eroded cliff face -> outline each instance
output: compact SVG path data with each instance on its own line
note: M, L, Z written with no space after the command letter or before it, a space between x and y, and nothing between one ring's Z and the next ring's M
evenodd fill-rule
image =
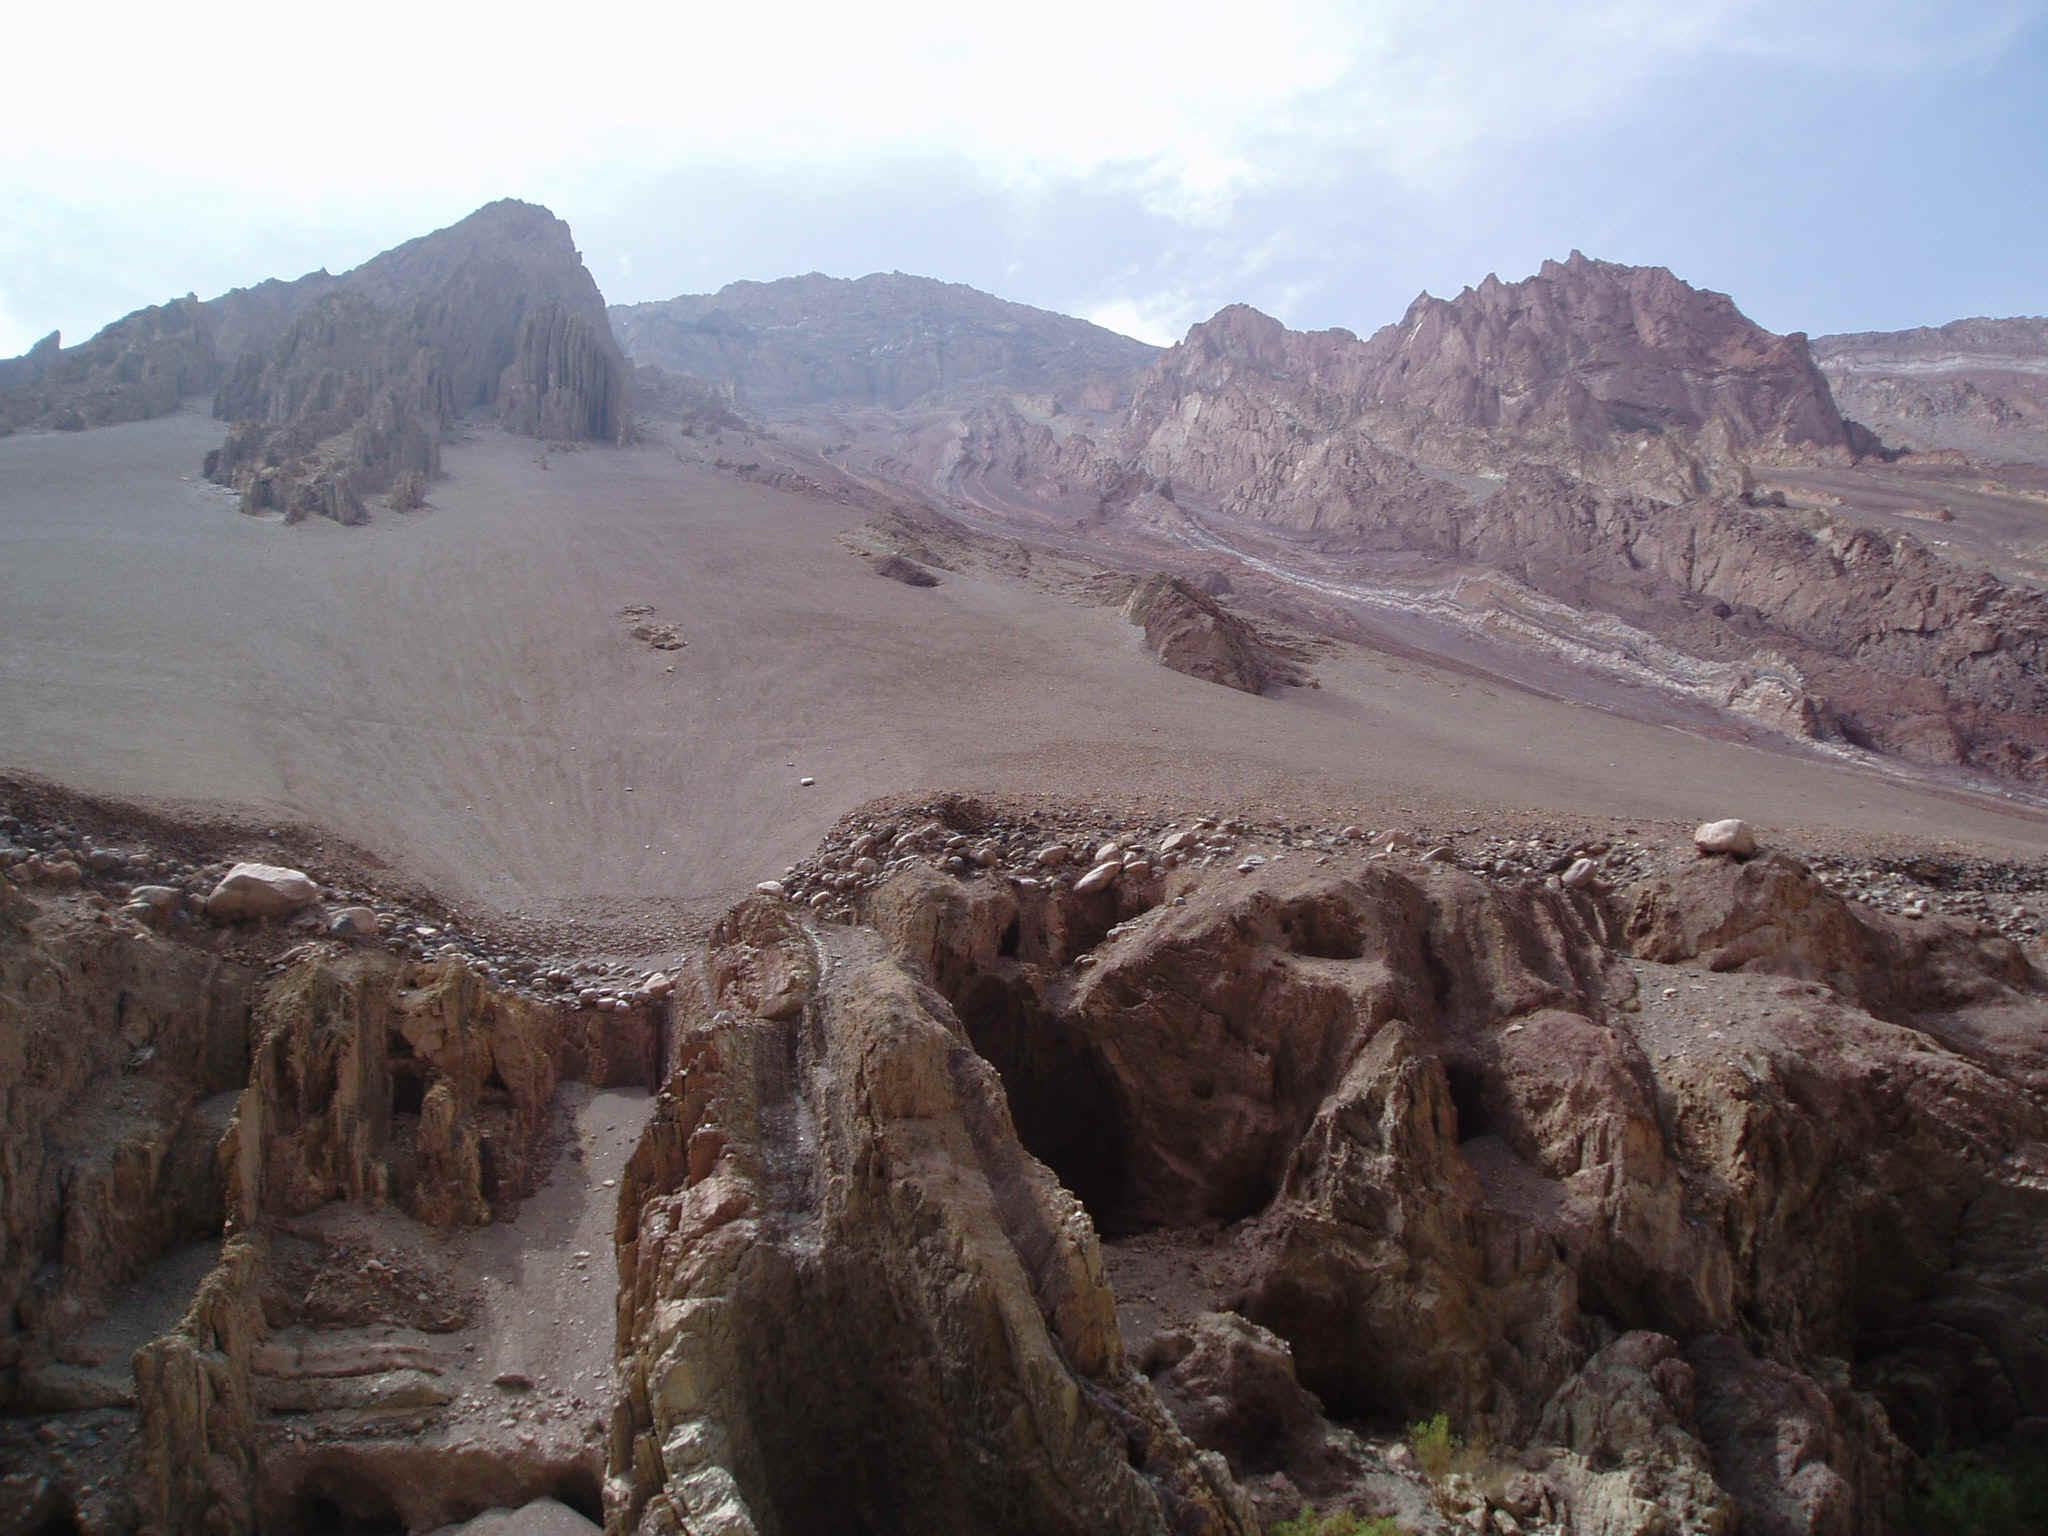
M1633 267L1588 259L1576 251L1564 262L1548 261L1526 281L1507 285L1494 276L1448 301L1421 295L1402 319L1371 337L1363 396L1369 407L1427 421L1436 427L1506 433L1521 445L1599 450L1630 434L1716 434L1719 449L1759 453L1820 451L1848 456L1852 438L1801 335L1776 336L1746 319L1727 296L1694 288L1660 267Z
M616 1530L807 1529L829 1507L863 1530L995 1521L938 1467L972 1466L1037 1528L1069 1528L1070 1509L1038 1487L1002 1428L1028 1420L1096 1501L1098 1528L1158 1529L1142 1496L1162 1467L1116 1454L1012 1381L1072 1379L1147 1423L1161 1404L1277 1518L1308 1496L1400 1510L1398 1467L1348 1427L1397 1426L1439 1411L1499 1452L1491 1469L1438 1482L1435 1505L1536 1529L1890 1532L1917 1452L2012 1434L2041 1415L2048 1311L2025 1279L2044 1262L2043 984L2015 945L1960 925L1892 920L1842 902L1792 858L1701 859L1628 890L1498 880L1400 857L1276 861L1244 874L1210 866L1211 833L1136 860L1109 886L924 861L932 836L907 829L897 869L856 894L858 928L807 927L770 897L729 918L691 983L678 1070L621 1202L622 1348L631 1386L612 1444ZM1142 1301L1156 1331L1110 1341L1098 1275ZM891 1391L893 1444L834 1405ZM967 1363L1009 1417L947 1395L949 1373ZM959 1308L1002 1305L1011 1321L973 1326Z
M363 521L365 496L387 492L413 505L438 469L438 443L451 420L467 411L490 410L507 429L527 436L619 442L631 433L627 367L611 336L601 299L563 223L541 208L508 200L490 205L460 223L385 253L338 279L332 292L306 307L269 349L245 354L215 396L215 414L235 424L224 447L207 456L206 474L243 492L245 509Z
M1942 326L1887 333L1857 333L1815 338L1811 350L1843 407L1894 444L1919 451L1954 450L1991 462L2048 463L2048 319L2019 317L2008 319L1965 319Z
M1312 1501L1435 1529L1891 1536L1919 1458L1946 1447L2022 1443L2048 1415L2048 987L2018 944L1974 922L1888 916L1842 898L1792 855L1593 850L1561 875L1385 835L1199 821L1146 827L956 801L858 817L811 862L731 911L671 979L607 1006L548 1001L446 960L329 934L313 887L296 916L202 919L173 886L127 885L146 856L6 852L0 891L0 1168L7 1173L0 1269L0 1524L88 1532L425 1530L504 1506L620 1532L1254 1531ZM1477 1449L1434 1467L1398 1444L1403 1426L1440 1412Z
M1844 422L1801 336L1777 336L1748 321L1725 296L1692 288L1665 270L1598 263L1576 253L1519 284L1488 280L1448 301L1422 295L1402 320L1361 341L1347 331L1296 333L1246 306L1233 306L1196 328L1145 378L1121 431L1121 449L1152 471L1233 504L1270 503L1279 490L1344 507L1378 485L1413 494L1387 453L1466 471L1496 475L1515 465L1548 463L1594 483L1674 501L1745 488L1748 464L1781 460L1843 462L1871 444Z
M0 884L0 1320L0 1526L103 1532L418 1530L548 1496L599 1515L603 1422L582 1392L602 1395L609 1288L591 1290L581 1201L561 1188L562 1168L624 1155L623 1128L658 1071L661 1027L649 1002L603 1009L542 1003L486 979L459 958L419 962L357 938L329 939L319 906L272 921L208 921L177 889L8 848ZM561 1341L525 1321L546 1294ZM523 1215L535 1247L494 1222Z
M1761 333L1720 296L1694 292L1666 273L1574 260L1515 287L1490 284L1446 304L1428 299L1406 325L1362 342L1342 331L1298 333L1241 306L1197 327L1150 372L1118 425L1089 434L995 403L968 414L942 481L953 494L1002 516L1072 519L1125 536L1210 544L1246 529L1266 556L1304 550L1310 580L1381 579L1397 603L1424 571L1455 587L1447 602L1468 622L1540 608L1537 635L1561 634L1574 665L1591 655L1691 690L1702 667L1730 678L1715 701L1785 732L2035 784L2048 777L2041 677L2048 604L2036 589L1957 562L1910 535L1760 504L1748 491L1750 463L1847 459L1848 432L1798 340Z
M612 1439L611 1529L642 1531L1132 1531L1247 1532L1255 1529L1220 1464L1202 1461L1126 1363L1094 1236L1078 1201L1017 1143L1001 1083L942 1004L865 932L804 930L780 905L759 901L734 913L718 932L679 1019L676 1072L622 1191L620 1344L626 1379Z
M159 416L174 410L187 397L210 388L218 377L213 318L207 306L189 298L140 310L106 327L82 345L63 349L55 333L0 372L0 431L47 428L72 431Z

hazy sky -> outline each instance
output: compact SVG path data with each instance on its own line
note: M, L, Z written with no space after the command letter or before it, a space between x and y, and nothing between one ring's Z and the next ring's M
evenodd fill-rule
M737 278L900 269L957 281L1166 341L1229 301L1249 301L1293 324L1372 330L1424 289L1447 295L1493 271L1510 280L1567 251L1670 267L1778 330L1871 329L2048 310L2048 0L1914 5L1872 0L1698 0L1694 3L1152 3L693 5L526 12L369 0L341 11L204 2L181 10L38 5L12 16L0 202L0 356L59 326L71 343L136 306L326 266L335 272L505 194L544 202L569 221L600 285L615 303L706 290Z

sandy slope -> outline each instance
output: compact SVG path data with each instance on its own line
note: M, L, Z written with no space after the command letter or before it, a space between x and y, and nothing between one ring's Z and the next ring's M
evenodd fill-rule
M544 922L691 923L806 851L837 816L866 798L936 788L1041 790L1182 808L1238 806L1372 821L1481 819L1507 811L1686 822L1713 812L1862 839L1881 834L2034 854L2048 847L2048 820L2036 813L1664 729L1358 650L1318 660L1322 689L1254 699L1158 669L1113 609L1081 607L1017 582L961 577L926 592L874 577L838 540L862 513L681 465L660 445L552 454L489 430L452 449L431 510L358 529L253 521L194 473L218 426L190 414L83 434L0 439L0 765L114 795L209 802L310 821L356 841L467 903ZM688 647L665 653L632 639L618 610L636 602L678 627Z

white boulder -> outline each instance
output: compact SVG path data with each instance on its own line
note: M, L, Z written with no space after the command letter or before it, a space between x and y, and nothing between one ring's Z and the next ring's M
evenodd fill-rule
M205 910L209 917L222 921L277 918L298 912L319 900L319 888L311 878L299 870L246 861L235 865L206 899Z

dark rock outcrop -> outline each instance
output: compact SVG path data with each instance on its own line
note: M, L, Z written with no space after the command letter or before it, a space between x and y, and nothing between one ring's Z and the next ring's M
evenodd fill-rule
M509 431L547 438L621 442L630 432L627 368L610 335L601 300L561 220L532 205L508 201L490 205L456 225L389 251L336 280L333 290L306 307L267 351L247 353L219 389L214 413L235 423L224 446L207 457L206 475L243 491L245 509L361 521L364 497L400 488L411 501L416 485L438 473L438 445L450 421L468 412L489 409Z
M159 416L175 409L182 400L211 386L217 371L211 316L197 298L189 297L132 313L76 348L62 349L53 333L0 377L0 431L34 428L78 430Z
M81 346L65 349L54 332L21 358L0 362L0 432L32 428L82 429L164 416L189 398L211 391L242 355L269 346L302 307L334 283L324 271L289 282L273 280L202 302L194 296L139 311L106 327Z
M1220 1463L1202 1460L1126 1362L1093 1233L1078 1204L1017 1141L1001 1084L942 1002L887 957L873 935L844 930L809 936L775 904L757 899L724 920L681 1003L675 1074L620 1193L620 1346L626 1390L614 1420L607 1529L622 1532L960 1531L1249 1533L1256 1528ZM812 945L822 945L834 982L822 995Z
M1186 580L1156 572L1137 583L1122 608L1126 619L1143 629L1147 649L1166 667L1193 677L1258 695L1277 685L1302 682L1302 669L1246 621Z
M1207 1265L1229 1255L1241 1313L1288 1342L1300 1383L1345 1420L1400 1424L1437 1412L1508 1447L1579 1527L1649 1532L1660 1509L1797 1533L1884 1532L1913 1452L2008 1434L2042 1411L2048 1312L2024 1276L2044 1261L2038 1037L2048 992L2010 946L1988 947L1959 928L1851 912L1794 863L1713 861L1639 894L1633 942L1671 966L1643 993L1617 948L1629 939L1596 898L1390 864L1063 896L904 872L864 906L910 967L946 995L971 1042L1001 1073L1020 1135L1082 1198L1108 1237L1153 1243L1182 1230ZM1244 1458L1317 1454L1283 1372L1228 1366L1229 1351L1172 1392L1198 1434ZM1275 1440L1254 1451L1227 1397L1272 1405Z
M1155 358L1158 349L1073 318L1001 300L971 288L898 273L844 280L813 274L766 283L736 282L716 293L612 308L611 319L623 346L637 363L649 363L732 390L740 404L761 410L834 404L902 407L1001 389L1054 396L1081 407L1107 410L1127 398L1131 376Z

